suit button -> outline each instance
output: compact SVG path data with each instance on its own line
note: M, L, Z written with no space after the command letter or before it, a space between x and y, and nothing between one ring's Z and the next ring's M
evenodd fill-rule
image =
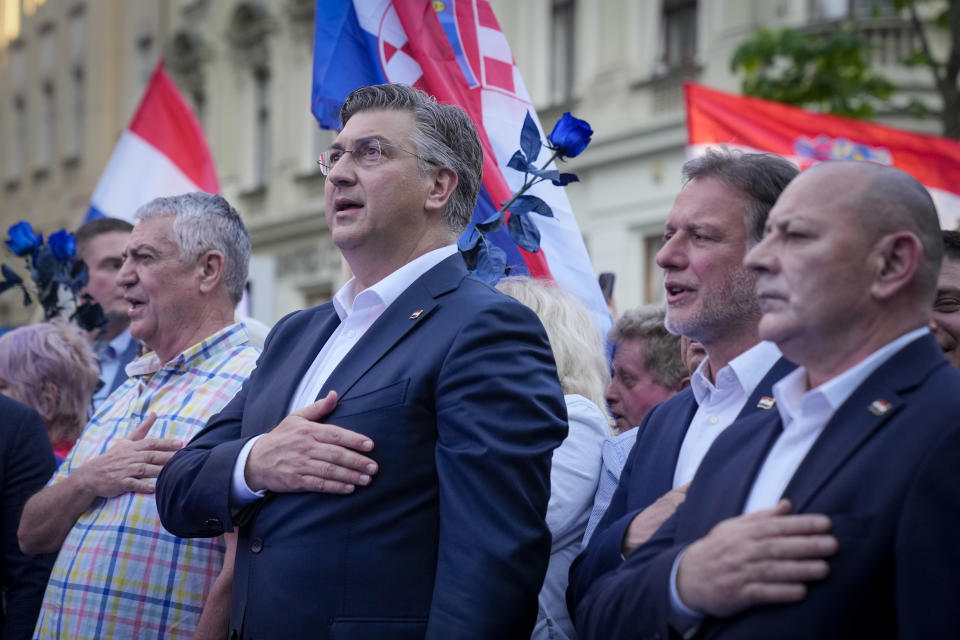
M203 526L209 528L222 528L222 524L219 518L210 518L204 521Z
M250 547L251 552L256 553L260 553L264 546L262 538L256 537L251 540Z

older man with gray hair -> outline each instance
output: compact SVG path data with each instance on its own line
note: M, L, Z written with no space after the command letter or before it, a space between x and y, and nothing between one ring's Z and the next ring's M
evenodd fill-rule
M25 553L59 552L45 595L35 634L36 638L192 638L210 593L228 593L231 571L223 572L225 540L181 540L163 529L157 513L153 481L166 461L233 397L252 370L260 351L251 346L244 326L234 323L234 311L246 279L250 248L249 236L237 211L218 195L195 193L152 200L136 213L137 222L127 244L118 279L129 307L130 333L153 351L127 365L128 380L106 400L47 487L32 497L25 507L18 534ZM213 631L224 636L224 627Z
M603 444L601 473L590 518L582 542L585 548L606 510L617 487L622 469L637 438L638 426L652 407L666 400L688 385L690 377L682 356L681 337L670 333L665 326L665 311L662 307L646 306L626 311L616 322L608 336L608 341L614 345L613 376L605 394L610 410L615 416L618 434L607 438Z

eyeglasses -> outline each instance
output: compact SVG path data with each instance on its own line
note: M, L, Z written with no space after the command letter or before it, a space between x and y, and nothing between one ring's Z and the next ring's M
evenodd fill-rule
M382 147L390 147L416 157L421 160L433 164L437 163L422 157L415 153L398 146L382 142L377 137L358 141L355 147L351 150L335 147L323 152L317 162L323 175L328 175L334 166L348 153L352 154L354 160L360 165L366 167L376 166L380 162L382 155Z

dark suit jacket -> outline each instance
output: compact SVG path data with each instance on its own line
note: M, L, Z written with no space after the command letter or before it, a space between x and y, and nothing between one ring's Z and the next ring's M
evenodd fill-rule
M0 465L0 542L2 549L0 556L0 573L6 610L0 609L0 638L7 640L31 637L33 632L48 579L56 554L25 556L19 549L17 533L22 508L29 497L44 487L56 468L56 463L44 422L36 411L5 396L0 395Z
M544 520L548 500L551 452L566 435L566 411L550 347L534 313L468 274L459 255L454 255L418 279L385 311L330 376L320 395L336 389L340 402L326 421L371 436L379 469L371 484L347 496L319 494L271 494L233 517L227 495L233 465L242 446L251 436L269 431L285 417L295 387L340 321L330 303L285 317L270 334L258 366L238 396L185 448L166 465L158 482L157 501L163 524L178 536L213 536L231 528L231 517L240 527L231 616L231 629L246 638L528 638L537 614L537 600L550 552L550 534Z
M108 395L126 381L128 377L125 370L126 365L136 359L140 345L139 341L135 339L131 339L124 351L118 354L118 367L112 379L109 383L109 388Z
M698 638L946 638L960 635L960 547L957 543L960 526L960 372L949 365L932 336L925 336L904 347L870 376L837 411L798 468L784 493L798 513L817 513L829 515L840 550L829 560L830 573L823 581L809 583L807 596L800 603L754 607L726 619L707 618L700 627ZM689 544L705 535L720 521L740 514L762 463L781 429L779 412L773 411L739 420L718 438L702 463L682 505L651 540L614 571L602 577L580 604L577 621L583 638L668 638L669 575L676 555ZM890 405L886 411L874 404L878 399Z
M683 440L698 407L691 388L687 388L652 409L638 428L639 435L624 466L617 489L590 543L572 565L568 590L568 608L573 612L590 587L599 577L616 568L623 562L621 553L623 537L635 516L672 489L676 465ZM748 398L738 418L758 412L767 412L757 404L765 396L771 396L773 384L795 368L794 364L781 357L766 374Z

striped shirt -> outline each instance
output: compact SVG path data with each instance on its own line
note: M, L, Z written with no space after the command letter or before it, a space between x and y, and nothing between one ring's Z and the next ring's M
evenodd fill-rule
M34 637L82 639L121 638L190 638L199 619L204 600L222 566L224 547L222 537L207 539L181 539L167 532L160 524L154 494L125 493L109 499L98 498L80 518L66 537L50 577ZM147 437L174 438L187 442L233 397L254 368L260 350L251 345L242 324L234 324L203 340L164 365L153 352L132 362L126 369L130 377L103 404L49 484L56 483L93 458L104 453L117 440L128 436L152 411L158 416Z

